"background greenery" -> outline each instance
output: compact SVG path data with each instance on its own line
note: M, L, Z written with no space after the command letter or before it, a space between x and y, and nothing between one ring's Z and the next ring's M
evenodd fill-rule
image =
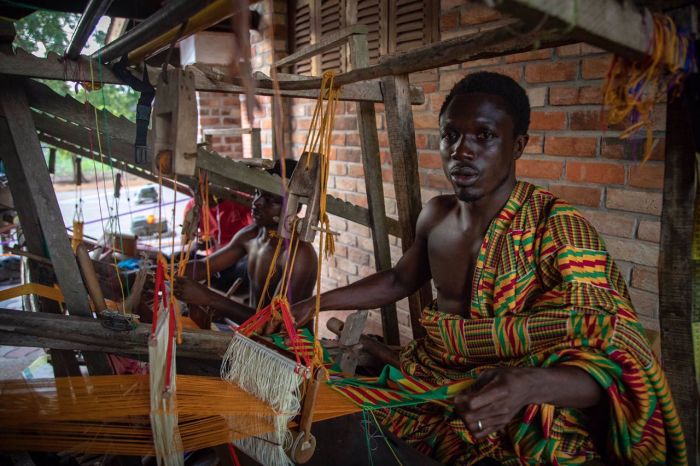
M40 54L53 52L63 56L79 18L79 15L50 11L37 11L15 22L17 33L14 43L15 47L21 48L31 53ZM40 80L62 95L68 94L82 102L88 101L93 105L101 109L106 109L112 113L123 116L131 121L135 121L135 112L138 94L126 86L106 84L100 90L89 92L82 88L79 84L53 80ZM66 151L58 149L56 167L56 177L70 177L73 172L72 155ZM94 173L94 161L87 159L83 159L82 167L84 176L89 177L89 173ZM92 38L100 47L104 45L105 32L97 30L93 34ZM99 67L94 70L97 78L99 74ZM101 171L101 164L97 163L97 169ZM48 149L44 153L48 158Z

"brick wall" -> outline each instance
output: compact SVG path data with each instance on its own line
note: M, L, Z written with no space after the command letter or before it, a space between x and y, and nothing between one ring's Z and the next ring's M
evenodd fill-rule
M532 106L530 142L516 168L519 177L542 186L579 207L585 216L598 228L630 287L633 301L645 327L658 329L658 295L657 274L663 170L665 107L661 103L656 110L654 128L657 143L650 161L639 163L644 141L623 142L619 140L620 128L606 126L601 87L611 59L609 54L587 44L575 44L552 49L539 50L503 57L476 61L411 75L411 82L423 88L426 98L425 104L413 107L423 202L441 193L450 192L450 187L443 173L440 160L437 113L447 93L456 82L468 73L479 70L497 71L511 76L527 90ZM331 176L329 184L333 195L359 205L367 206L354 104L339 103L333 140ZM350 283L374 271L370 233L367 228L334 217L331 228L341 232L335 255L322 270L323 285L325 289ZM458 1L443 0L440 26L443 39L490 27L502 21L500 15L492 10ZM382 105L376 105L387 214L391 216L397 215ZM291 108L293 154L300 153L314 104L297 99ZM407 339L410 335L407 308L403 302L398 309L402 335ZM399 240L391 237L392 259L397 260L401 253ZM375 313L370 325L378 331L379 317Z

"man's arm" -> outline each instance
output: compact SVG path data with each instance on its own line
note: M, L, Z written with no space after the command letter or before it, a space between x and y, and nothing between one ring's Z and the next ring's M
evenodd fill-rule
M208 306L215 311L215 314L220 317L226 317L238 323L242 323L255 313L255 309L228 298L222 294L207 287L189 278L183 277L175 281L174 292L176 297L189 304L194 304L204 306Z
M226 246L213 253L208 259L210 272L215 273L226 269L234 265L247 254L246 247L246 243L255 237L259 231L257 225L249 225L238 232ZM187 266L185 276L189 277L197 281L205 279L207 275L207 269L206 260L200 259L201 260L191 261Z
M374 309L395 302L413 293L423 284L431 278L427 248L427 240L428 234L434 223L435 209L431 202L423 210L419 216L415 241L393 268L373 274L347 286L324 293L320 296L320 311L337 310ZM313 312L317 298L313 296L293 305L292 310L299 326L305 325L313 316Z
M471 432L478 438L483 438L492 433L503 429L527 404L549 404L559 407L584 409L596 406L604 397L603 388L584 370L574 367L548 367L546 368L504 368L488 370L481 374L472 388L455 397L455 408Z

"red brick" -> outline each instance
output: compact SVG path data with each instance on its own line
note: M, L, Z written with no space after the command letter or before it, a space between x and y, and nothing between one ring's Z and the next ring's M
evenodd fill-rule
M641 220L637 232L637 238L641 240L655 242L660 243L661 225L659 221Z
M461 65L463 69L467 69L482 68L488 66L501 64L503 59L502 57L493 57L491 58L486 58L465 62Z
M657 192L640 191L632 190L628 188L624 189L608 188L606 195L606 207L610 209L615 209L633 212L637 212L652 215L661 215L662 194Z
M654 321L658 321L658 308L659 300L657 294L641 290L634 288L630 288L630 294L634 308L642 321L645 318Z
M349 147L339 147L335 149L336 153L336 157L338 161L344 161L357 163L361 163L361 153L359 148Z
M346 198L347 201L353 204L363 207L368 207L368 204L366 196L361 194L347 193Z
M581 54L581 44L579 43L556 47L556 54L560 57L566 57L577 56Z
M606 246L613 258L623 260L637 264L655 267L657 265L659 253L659 246L656 244L630 239L624 239L603 235Z
M427 134L425 133L417 133L416 136L416 145L417 149L422 150L432 150L436 151L439 150L440 139L438 134L432 133Z
M530 61L546 59L550 59L552 55L552 49L542 49L508 55L506 57L506 62L510 63L526 61Z
M416 129L436 129L439 127L437 115L431 112L427 112L423 113L414 113L414 124Z
M639 165L631 166L629 168L629 185L634 187L663 189L664 181L664 165L659 163L653 164L650 162Z
M529 137L528 143L525 148L524 151L525 154L543 154L543 146L544 138L540 135L530 134Z
M463 25L480 25L484 23L497 20L501 18L501 14L497 11L478 4L470 3L471 4L463 5L460 11L460 23ZM443 10L444 8L444 2L443 3Z
M455 14L443 14L440 18L440 30L453 29L457 27L459 23L459 16Z
M549 179L556 180L560 179L563 169L563 162L559 161L545 160L521 159L516 162L516 175L519 177Z
M607 158L625 160L640 161L644 158L645 143L645 139L622 140L616 137L606 137L602 139L601 148L601 156ZM650 161L664 161L665 141L664 137L654 140L651 154L649 158Z
M558 111L533 111L531 114L530 130L561 130L566 128L566 113Z
M444 174L445 173L434 174L432 173L427 175L427 186L437 189L448 189L452 186Z
M573 204L591 207L599 207L602 193L602 189L589 187L569 185L558 185L550 184L548 189L557 196Z
M584 58L582 61L582 77L585 79L601 79L606 76L612 60L612 56L602 56L604 57L590 58Z
M353 263L357 265L364 266L369 265L370 261L370 255L366 252L353 248L348 250L348 259Z
M658 284L658 269L655 267L649 267L638 265L633 268L632 275L631 286L643 290L655 293L658 293L659 289Z
M575 182L584 182L606 184L624 184L625 178L625 171L624 166L611 163L587 162L568 161L566 169L566 179Z
M356 192L356 179L352 178L340 177L335 178L336 189L347 191Z
M563 87L551 87L549 93L549 103L552 105L566 105L589 104L598 104L602 103L602 92L599 87L572 87L567 86Z
M359 178L364 176L364 170L362 165L360 164L348 164L347 167L347 172L348 176Z
M583 130L604 131L607 127L607 123L601 111L597 110L582 110L580 111L575 111L570 113L570 129L575 130Z
M594 157L596 154L597 138L591 137L569 137L545 136L545 146L544 150L547 155L575 156L584 157Z
M577 63L573 61L562 61L558 62L538 63L528 64L525 69L525 76L527 81L531 83L566 81L575 80L577 73Z
M331 162L330 167L330 174L333 175L346 175L347 173L347 163Z
M586 217L599 233L624 238L633 238L634 234L636 220L634 214L621 214L618 212L612 212L588 209L581 212Z
M427 169L441 169L443 166L441 157L439 153L429 152L425 152L421 151L423 152L419 152L419 167Z

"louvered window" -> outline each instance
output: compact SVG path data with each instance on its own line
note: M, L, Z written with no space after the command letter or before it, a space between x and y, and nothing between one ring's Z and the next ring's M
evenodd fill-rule
M439 35L438 31L440 0L296 0L290 20L294 20L293 41L293 50L318 41L320 37L353 24L362 24L368 26L368 42L370 63L376 64L381 54L405 51L436 41ZM348 68L346 47L339 47L325 52L319 57L298 63L295 68L296 73L318 75L327 70L335 70L344 71Z
M389 52L404 51L421 46L431 41L429 36L429 28L426 28L426 17L430 8L431 0L390 0L390 10L389 17L393 19L388 23L389 29Z
M294 14L294 26L293 37L294 41L293 48L297 50L311 43L312 29L311 0L300 0L296 2L296 8ZM312 61L309 59L296 63L295 72L299 74L312 74Z
M342 0L320 0L318 17L319 21L317 30L321 32L319 37L343 29L344 25L342 10L343 4ZM323 53L320 58L320 73L330 70L343 71L344 57L344 50L340 46Z

